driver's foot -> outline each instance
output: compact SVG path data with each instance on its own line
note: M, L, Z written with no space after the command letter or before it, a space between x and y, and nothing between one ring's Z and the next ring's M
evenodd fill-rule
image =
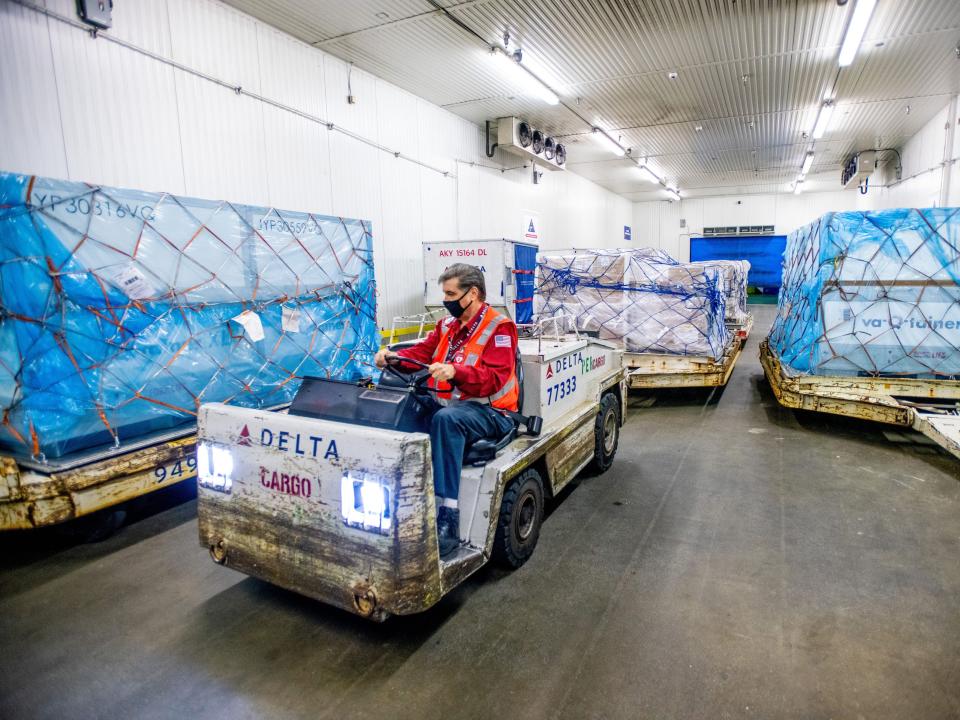
M453 553L460 545L459 530L459 510L441 506L438 512L437 524L438 540L440 556L442 558L446 557Z

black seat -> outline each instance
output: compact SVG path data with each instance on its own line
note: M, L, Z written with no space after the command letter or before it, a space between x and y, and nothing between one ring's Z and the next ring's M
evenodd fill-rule
M491 460L516 438L518 427L517 422L512 420L510 429L501 438L485 438L477 441L466 448L463 461L464 465L482 466ZM522 412L524 393L522 359L518 346L516 354L516 375L519 386L518 408Z

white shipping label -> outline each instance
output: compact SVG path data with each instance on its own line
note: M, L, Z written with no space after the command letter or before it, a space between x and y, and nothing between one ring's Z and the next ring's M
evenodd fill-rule
M246 333L251 340L256 342L264 339L264 332L261 320L258 314L250 310L245 310L240 314L231 319L244 327Z
M884 302L825 300L823 306L825 337L833 344L849 344L898 345L903 347L906 354L912 356L914 348L960 347L960 306L956 303L924 303L918 306L903 302L888 301Z
M300 332L301 309L297 307L282 306L282 329L286 332Z
M464 263L476 266L483 273L486 287L487 302L494 306L503 305L506 280L505 273L505 254L509 253L511 266L512 262L513 246L506 241L465 241L461 243L440 243L436 244L424 243L423 250L425 286L425 304L429 306L440 306L444 300L443 291L438 281L441 274L453 264Z
M144 299L155 295L155 291L139 268L132 264L125 267L113 277L114 284L130 298L136 300Z

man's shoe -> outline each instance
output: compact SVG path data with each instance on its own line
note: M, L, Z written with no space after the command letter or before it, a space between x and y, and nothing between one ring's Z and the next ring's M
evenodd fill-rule
M443 558L453 553L460 546L459 529L459 511L442 505L438 512L437 527L440 557Z

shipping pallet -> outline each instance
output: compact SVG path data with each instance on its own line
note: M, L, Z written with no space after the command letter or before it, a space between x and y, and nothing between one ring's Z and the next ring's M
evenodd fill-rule
M840 415L910 428L923 434L960 459L960 381L928 379L856 377L852 376L790 376L785 373L780 362L764 340L760 345L760 361L767 379L779 403L785 407Z
M91 513L172 485L196 476L195 430L154 436L115 450L77 453L56 461L44 462L27 458L0 456L0 530L26 529L55 524Z
M741 354L747 336L735 335L727 352L723 357L718 359L702 356L691 356L645 353L624 353L624 365L627 372L627 384L629 389L651 389L674 388L719 387L726 385Z

